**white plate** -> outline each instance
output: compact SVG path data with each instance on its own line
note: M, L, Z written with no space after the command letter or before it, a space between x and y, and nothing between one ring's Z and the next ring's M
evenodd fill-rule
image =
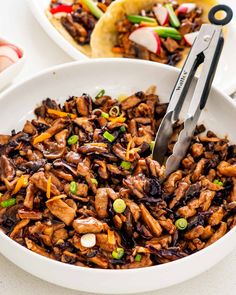
M80 96L84 91L94 96L101 89L106 89L106 93L115 97L121 94L130 94L134 92L147 89L150 85L156 85L160 99L164 102L168 101L179 72L177 69L159 64L142 61L123 59L102 59L80 62L75 62L50 69L32 78L5 91L0 97L0 133L9 132L13 129L19 130L26 120L33 117L33 108L47 97L57 98L61 103L71 95ZM141 269L125 270L108 270L84 268L54 261L34 253L21 246L0 232L0 252L17 265L33 275L58 285L77 290L105 294L135 293L164 288L184 281L202 273L217 263L234 249L236 245L236 227L221 239L207 248L180 260L165 264ZM230 98L213 88L206 106L203 112L200 121L220 136L228 135L232 142L236 142L236 137L234 119L236 115L236 106ZM188 96L192 95L193 86Z
M232 57L235 56L236 36L236 25L232 22L228 27L228 32L227 37L222 55L220 62L220 70L217 74L215 78L214 85L220 89L228 94L230 94L236 90L236 77L235 73L236 65L236 58ZM69 55L75 60L88 59L88 57L83 54L79 51L64 38L53 26L48 19L45 14L45 10L48 6L51 0L28 0L31 10L34 16L35 16L39 23L51 38ZM228 4L234 9L236 14L236 5L235 1L231 0L226 0L224 1L218 1L221 3Z

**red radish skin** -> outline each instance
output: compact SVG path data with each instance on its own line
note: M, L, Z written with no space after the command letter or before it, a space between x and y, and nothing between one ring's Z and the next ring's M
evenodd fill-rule
M195 8L196 10L196 4L194 3L184 3L180 5L177 10L177 14L184 14L192 12Z
M142 28L139 28L130 34L129 39L137 44L142 46L149 50L150 51L156 54L158 54L160 53L161 45L161 41L157 33L155 32L150 28L144 27L140 27Z
M199 33L198 31L196 32L194 32L187 34L184 35L184 39L187 44L187 45L192 46Z
M163 5L159 4L153 8L153 11L157 19L161 26L163 26L169 23L169 15L168 11Z
M20 49L14 45L12 44L8 44L8 46L14 50L15 50L15 51L20 59L21 57L22 59L23 54L21 49Z

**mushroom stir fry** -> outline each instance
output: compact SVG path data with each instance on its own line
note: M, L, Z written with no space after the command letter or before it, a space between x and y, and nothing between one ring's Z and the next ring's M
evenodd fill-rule
M35 111L37 118L26 122L22 131L0 136L0 224L1 228L10 238L34 252L58 261L79 266L109 269L126 269L144 267L165 263L187 256L210 245L224 235L236 224L236 146L230 145L227 139L221 139L209 131L203 136L204 126L198 127L188 152L182 163L180 168L163 181L164 167L151 159L152 142L167 106L159 101L158 96L149 91L136 93L130 97L114 100L102 90L93 101L89 95L84 94L80 97L70 97L62 107L51 99L46 99ZM176 126L176 135L181 127ZM169 144L170 152L173 144Z

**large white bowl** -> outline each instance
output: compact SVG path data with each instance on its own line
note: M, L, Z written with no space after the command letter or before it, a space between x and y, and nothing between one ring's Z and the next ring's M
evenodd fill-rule
M63 102L69 95L79 95L85 92L95 95L100 89L106 89L106 93L111 95L130 94L135 91L144 90L151 85L157 85L158 93L162 102L167 102L178 75L179 70L159 64L141 61L118 59L102 59L66 64L50 69L4 92L0 97L0 133L8 132L14 129L18 130L26 120L32 117L34 107L47 97L56 98ZM182 282L195 276L210 268L232 251L236 244L236 227L214 244L203 250L185 258L167 264L140 269L128 270L112 270L92 269L74 266L51 260L34 253L19 245L0 231L0 252L17 265L33 275L58 285L77 290L97 293L106 293L113 294L142 292L167 287ZM206 107L201 117L201 121L209 128L221 136L228 135L232 142L236 142L236 135L234 122L236 115L236 107L230 98L213 88Z

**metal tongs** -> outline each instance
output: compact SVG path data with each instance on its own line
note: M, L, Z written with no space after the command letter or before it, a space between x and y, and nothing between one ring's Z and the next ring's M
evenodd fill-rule
M225 5L217 5L211 9L208 16L211 23L202 25L200 30L179 76L171 96L167 111L162 121L156 136L153 152L153 159L163 165L169 142L173 133L173 125L179 120L179 116L183 106L185 99L198 67L203 64L197 83L184 120L184 126L178 137L178 139L174 146L172 154L166 159L166 171L165 175L167 176L178 168L181 161L185 155L189 146L195 129L202 110L205 106L210 90L224 43L224 39L222 31L222 26L227 24L231 21L233 14L231 8ZM224 11L226 15L224 19L216 19L215 14L219 11Z

